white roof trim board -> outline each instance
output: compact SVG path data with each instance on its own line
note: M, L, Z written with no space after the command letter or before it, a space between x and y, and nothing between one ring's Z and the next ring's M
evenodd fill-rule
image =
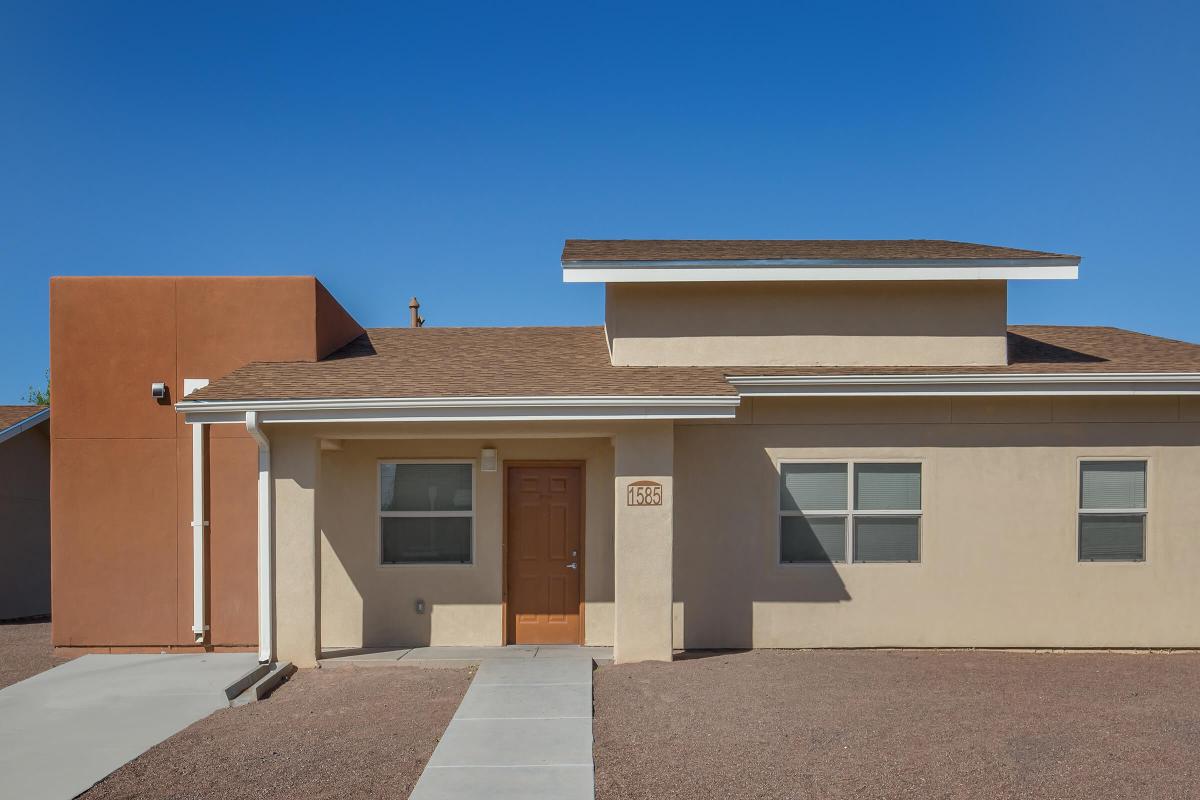
M757 282L762 281L853 281L968 280L1077 279L1080 259L1076 257L995 259L982 258L930 259L873 259L867 260L821 259L692 260L664 261L562 261L563 281L569 283Z
M655 419L727 419L735 417L740 398L736 395L714 396L564 396L542 397L464 397L321 399L235 401L183 401L175 405L177 411L185 414L185 421L203 423L244 423L246 411L257 411L262 423L297 422L361 422L552 421Z
M743 397L862 396L1016 396L1035 395L1080 396L1111 395L1115 396L1200 394L1200 373L1058 373L994 374L976 374L765 376L732 376L727 378Z
M0 444L19 435L24 432L38 425L48 421L50 416L50 410L48 407L31 416L0 431Z

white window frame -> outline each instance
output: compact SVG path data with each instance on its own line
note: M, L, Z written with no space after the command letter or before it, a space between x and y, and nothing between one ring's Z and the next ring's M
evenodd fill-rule
M376 565L378 569L453 568L474 567L476 562L476 519L478 474L479 470L475 459L456 459L448 458L412 459L382 458L376 460L374 501L376 557ZM467 464L471 466L471 511L384 511L381 507L382 468L386 465L420 465L456 465ZM382 519L397 518L440 518L444 517L471 518L470 543L470 560L465 562L451 561L409 562L399 563L382 561Z
M914 565L922 563L923 553L926 464L922 458L871 458L841 459L835 458L801 459L788 458L777 461L774 503L777 515L775 551L776 566L785 567L873 566L878 565ZM897 510L875 511L855 509L855 466L861 464L917 464L920 468L921 490L921 508L917 510ZM785 510L781 508L780 484L784 466L789 464L830 464L845 465L847 474L847 508L839 510ZM822 517L838 516L845 517L846 533L846 558L840 561L786 562L782 560L782 531L784 518L801 516ZM917 561L880 561L860 562L855 560L854 523L856 517L916 517L918 526Z
M1078 564L1118 565L1143 564L1148 562L1150 537L1150 520L1149 511L1152 489L1151 458L1141 456L1108 456L1091 455L1077 457L1075 476L1075 557ZM1083 504L1083 464L1094 462L1139 462L1144 465L1145 481L1145 507L1124 509L1084 509ZM1081 558L1082 542L1082 517L1086 516L1128 516L1139 515L1143 517L1142 534L1142 559L1126 560L1107 560L1085 559Z

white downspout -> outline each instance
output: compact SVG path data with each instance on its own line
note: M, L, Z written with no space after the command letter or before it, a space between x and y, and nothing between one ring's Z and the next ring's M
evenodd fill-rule
M258 445L258 516L257 529L258 551L258 611L259 663L270 663L274 661L274 611L273 538L272 533L273 511L271 484L271 462L270 443L266 433L262 430L258 412L252 411L246 413L246 428Z
M194 610L192 630L197 644L203 644L208 626L205 623L205 607L206 597L205 528L210 524L204 519L205 503L205 474L204 423L192 423L192 499L193 511L191 524L193 536L193 598Z

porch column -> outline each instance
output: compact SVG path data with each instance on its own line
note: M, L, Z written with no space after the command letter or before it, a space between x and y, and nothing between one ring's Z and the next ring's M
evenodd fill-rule
M273 434L271 440L274 482L275 538L276 658L280 661L290 661L298 667L315 667L319 655L320 583L319 544L316 507L320 465L319 439L288 433Z
M614 658L617 663L651 660L670 661L672 657L672 628L673 514L672 495L674 431L672 422L642 423L615 436L615 497L614 565L615 581Z

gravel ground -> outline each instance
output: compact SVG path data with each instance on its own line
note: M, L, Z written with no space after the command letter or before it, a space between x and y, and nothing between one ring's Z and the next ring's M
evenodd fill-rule
M265 701L231 709L223 709L185 729L118 770L82 796L86 800L134 798L407 798L465 693L471 676L470 670L397 668L302 670Z
M884 798L1194 798L1200 796L1200 697L1200 654L1042 654L934 651L751 651L677 661L601 667L595 677L595 750L597 798Z
M0 623L0 689L47 670L67 660L53 656L53 647L51 643L51 625L49 621Z

